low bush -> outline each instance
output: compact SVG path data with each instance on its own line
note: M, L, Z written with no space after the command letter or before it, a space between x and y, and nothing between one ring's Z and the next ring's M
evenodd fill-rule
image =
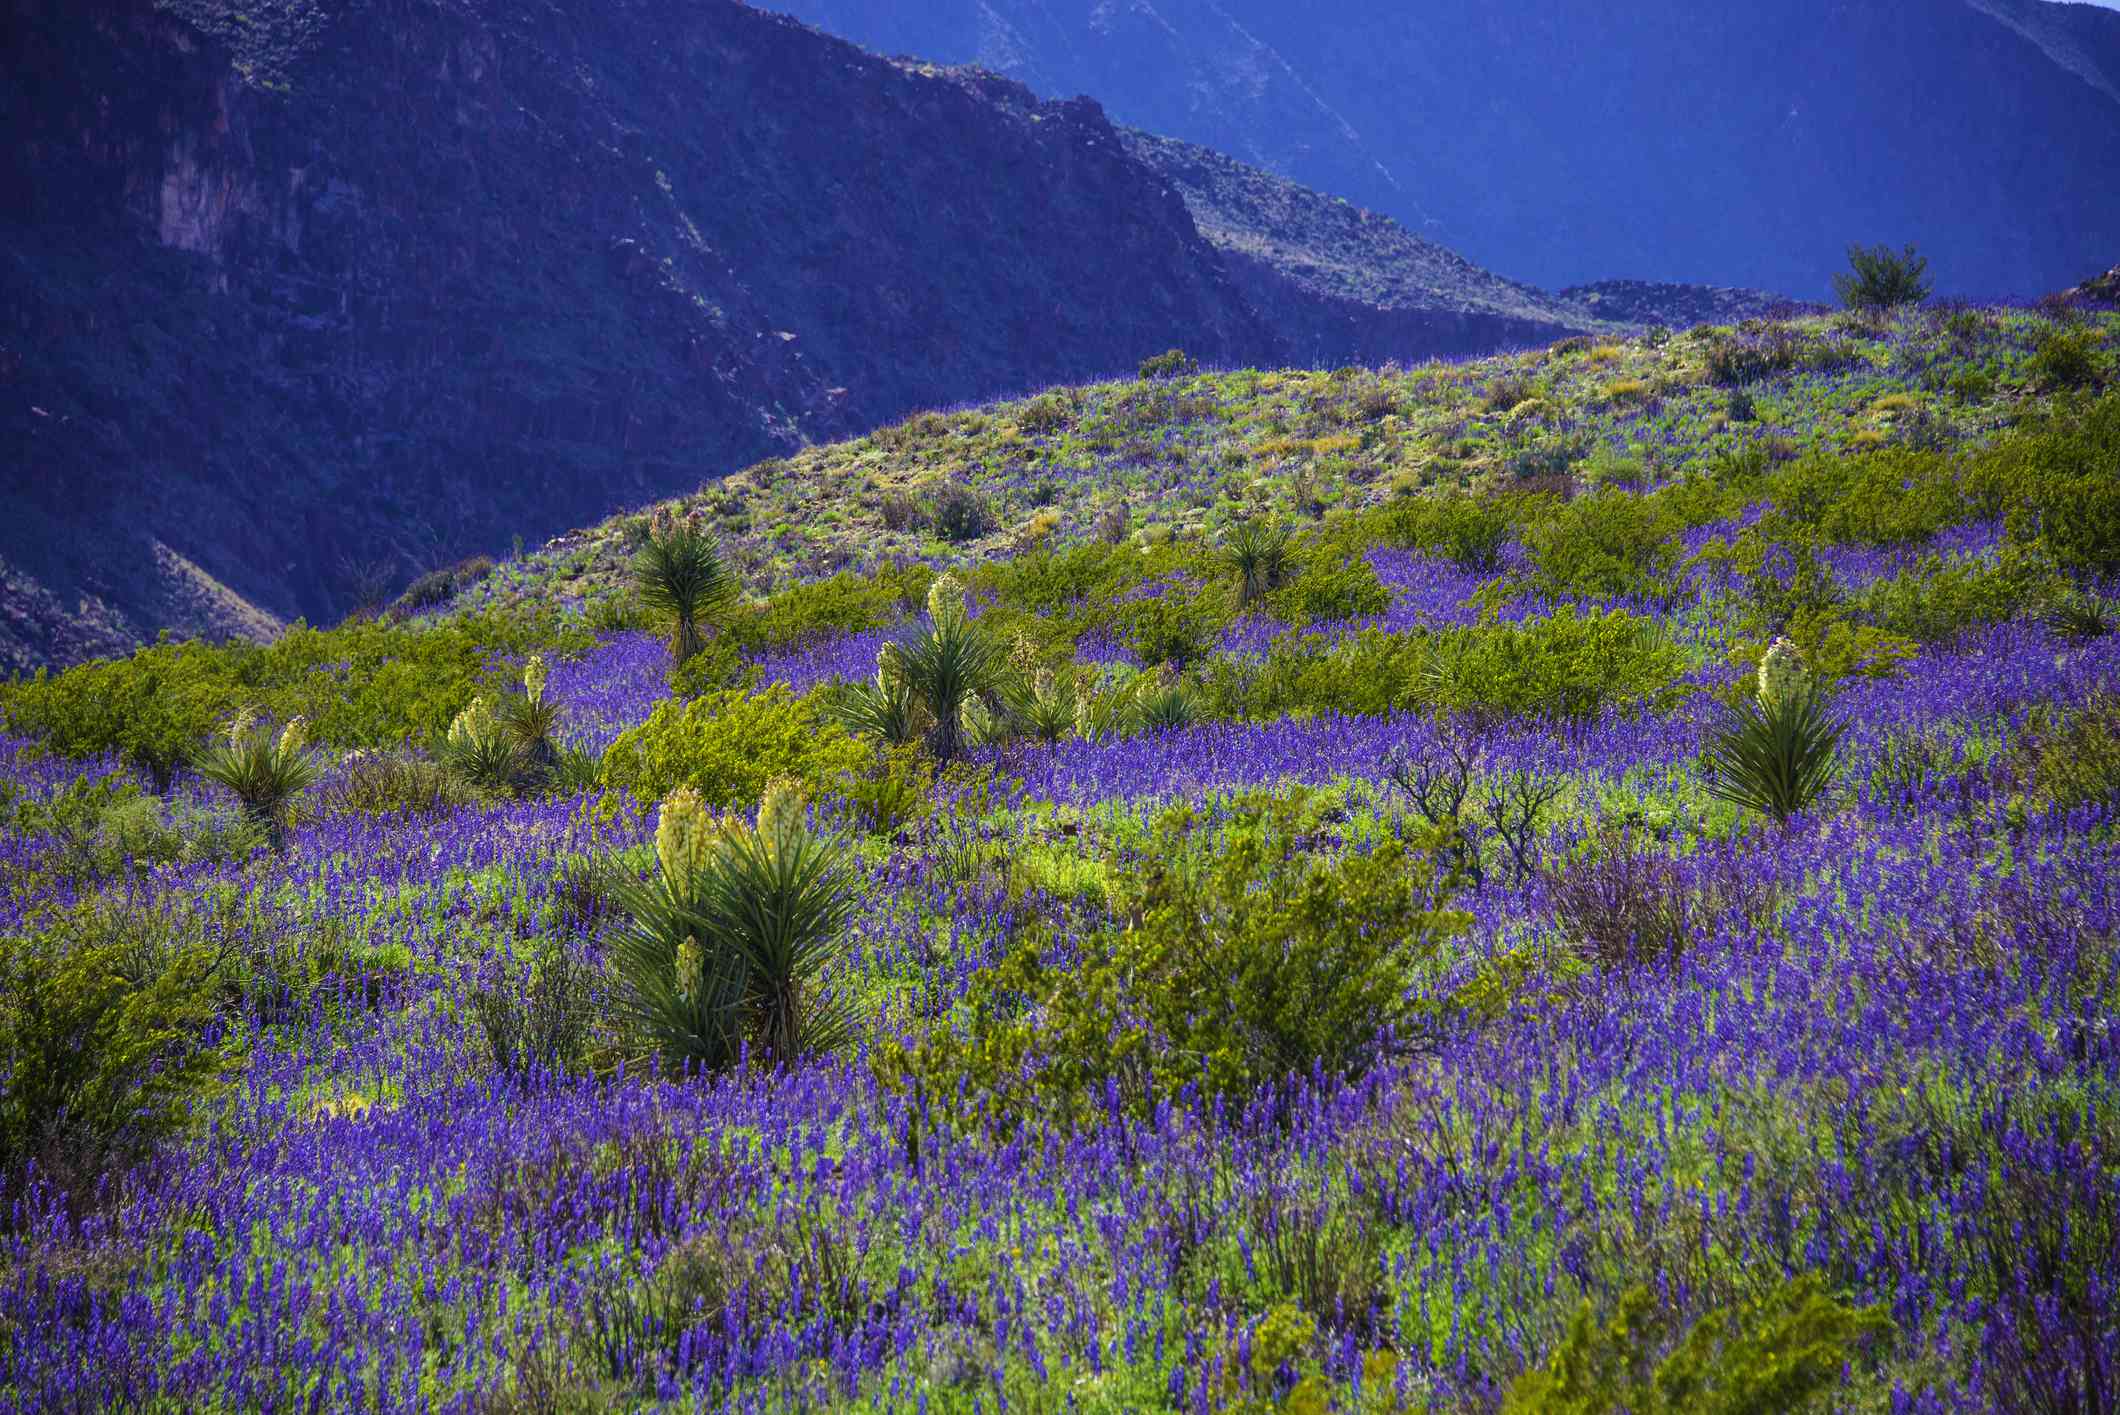
M82 906L45 932L0 938L0 1073L8 1082L0 1091L0 1223L4 1223L31 1170L63 1192L82 1200L184 1126L211 1101L233 1061L213 1040L215 981L223 957L202 942L171 937L149 914L111 905Z
M2028 368L2034 386L2047 393L2062 392L2090 387L2099 380L2098 335L2095 329L2084 328L2072 330L2053 330L2042 335L2034 350Z
M1974 458L1967 475L1967 494L1980 515L2004 517L2010 537L2020 542L2040 542L2065 572L2083 576L2109 576L2120 572L2120 393L2112 393L2085 407L2065 410L2031 427L2016 431Z
M1854 243L1848 248L1849 272L1833 277L1834 291L1845 307L1854 310L1877 311L1921 303L1929 297L1933 287L1927 276L1927 262L1911 244L1896 253L1883 244L1871 248Z
M355 752L344 760L335 776L318 791L324 809L330 812L435 817L470 803L472 796L460 779L435 760L402 752Z
M759 800L771 778L791 777L818 793L829 789L842 775L863 769L870 751L835 722L828 720L814 698L797 698L778 684L756 695L739 690L715 691L689 701L660 703L645 722L620 734L604 755L597 779L605 786L627 789L642 800L656 799L682 787L691 787L712 807L747 806Z
M1624 1292L1613 1317L1599 1327L1588 1302L1578 1310L1559 1349L1513 1384L1501 1406L1506 1415L1603 1415L1622 1408L1636 1415L1765 1415L1802 1409L1813 1397L1835 1389L1868 1349L1886 1343L1894 1329L1881 1306L1856 1309L1833 1298L1815 1273L1782 1280L1756 1298L1704 1315L1679 1337L1673 1315L1644 1284Z
M1934 556L1870 587L1853 602L1858 615L1885 632L1925 644L1949 644L1976 627L2009 620L2051 601L2060 589L2042 561L2008 549L1998 563L1948 562Z
M1511 504L1500 499L1476 497L1457 490L1409 498L1390 508L1383 517L1382 534L1388 543L1449 558L1472 573L1490 574L1500 567L1500 553L1510 534L1514 517Z
M1883 546L1922 542L1967 519L1967 509L1950 462L1940 454L1887 449L1838 464L1813 461L1784 474L1781 491L1807 511L1814 509L1805 498L1817 498L1814 515L1797 517L1816 526L1827 541L1864 543Z
M1659 598L1669 593L1680 552L1675 527L1658 501L1619 490L1608 490L1577 499L1528 527L1523 536L1532 565L1532 586L1548 594L1599 597L1631 595Z
M1411 1035L1430 1013L1410 995L1422 967L1468 920L1447 906L1449 884L1426 841L1389 838L1365 848L1324 849L1312 801L1300 792L1289 796L1249 795L1223 805L1212 823L1188 806L1159 816L1138 855L1141 872L1114 890L1123 929L1097 934L1063 953L1032 938L975 981L960 1022L937 1027L913 1050L886 1060L887 1073L942 1095L991 1093L1005 1109L1098 1112L1113 1097L1139 1111L1190 1086L1212 1095L1239 1096L1293 1073L1347 1074L1375 1057L1380 1038Z
M2016 751L2029 775L2034 796L2040 804L2061 809L2120 801L2120 697L2106 693L2097 695L2075 711L2062 714L2045 711L2035 713L2027 723Z
M587 1049L592 1011L591 970L559 941L548 941L525 967L499 969L472 995L472 1010L485 1040L488 1059L496 1073L520 1085L540 1077L560 1077L580 1071Z
M495 567L494 562L486 556L473 556L448 567L421 574L409 583L392 607L401 616L438 607L490 576Z
M1139 366L1138 375L1141 379L1173 379L1189 376L1197 372L1198 364L1181 349L1173 348L1161 354L1144 359Z
M935 487L929 494L929 523L939 537L951 543L963 543L990 534L998 523L990 501L981 492L960 483L948 482Z
M1283 621L1305 625L1350 620L1384 613L1391 605L1391 595L1365 557L1358 555L1339 557L1323 551L1312 556L1288 585L1267 597L1267 608Z
M1644 705L1670 705L1685 658L1655 621L1619 610L1582 612L1565 605L1552 614L1518 624L1491 624L1450 631L1433 637L1417 693L1435 710L1469 717L1544 716L1581 722L1607 709L1631 710Z

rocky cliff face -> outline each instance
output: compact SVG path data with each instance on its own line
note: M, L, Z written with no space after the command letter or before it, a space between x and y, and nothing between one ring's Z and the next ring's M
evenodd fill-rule
M518 5L489 0L5 0L0 37L0 476L11 514L0 522L0 670L122 647L160 627L233 633L348 609L360 585L597 517L811 439L847 434L919 407L1118 370L1174 343L1219 362L1271 361L1282 350L1164 184L1131 160L1095 103L1040 103L1016 85L886 63L793 23L734 3Z

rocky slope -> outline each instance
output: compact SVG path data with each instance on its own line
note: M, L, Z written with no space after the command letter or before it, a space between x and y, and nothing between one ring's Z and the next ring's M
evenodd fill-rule
M1921 243L1945 292L1972 298L2039 295L2106 261L2120 208L2120 11L2040 0L1639 0L1591 6L1572 0L1351 0L1328 6L1236 0L773 0L802 18L880 49L988 65L1050 93L1092 93L1122 122L1215 148L1392 217L1484 266L1551 287L1621 275L1760 287L1823 300L1849 242Z
M1377 363L1417 355L1471 354L1549 341L1564 334L1614 323L1580 304L1498 277L1384 217L1196 145L1129 130L1124 137L1130 151L1172 183L1184 200L1201 234L1219 250L1236 283L1308 364Z

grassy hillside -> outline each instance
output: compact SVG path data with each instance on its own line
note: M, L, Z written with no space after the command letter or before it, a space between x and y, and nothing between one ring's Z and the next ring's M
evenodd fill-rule
M1734 455L1761 455L1777 466L1809 455L1978 444L2066 391L2043 367L2039 350L2063 338L2090 350L2092 385L2111 368L2115 315L2060 326L2040 312L2003 308L1928 312L1879 321L1843 316L1699 327L1677 334L1569 339L1534 353L1405 368L1203 372L1054 389L1037 397L917 416L858 440L817 447L747 469L670 506L708 516L753 592L894 559L956 564L1107 537L1118 527L1147 543L1212 540L1236 519L1266 515L1324 524L1439 487L1482 493L1660 486ZM617 584L649 507L511 561L460 602L469 608L596 598ZM952 540L932 514L940 497L980 508Z
M0 691L0 1403L41 1408L1450 1411L2086 1409L2120 1373L2120 314L2055 308L1807 320L1388 372L1179 373L911 420L427 585L396 613L235 649L171 643ZM683 664L671 605L696 589L715 611Z

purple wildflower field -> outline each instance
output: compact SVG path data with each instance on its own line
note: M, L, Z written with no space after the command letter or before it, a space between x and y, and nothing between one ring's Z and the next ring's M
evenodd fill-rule
M2113 1410L2120 1387L2120 635L2096 615L2113 582L2011 502L1981 504L1975 463L1940 453L1797 514L1799 460L1593 495L1527 494L1493 556L1456 556L1382 513L1306 529L1285 583L1237 604L1232 563L1210 542L987 557L920 611L884 595L868 627L796 633L732 657L731 684L790 690L808 738L857 742L884 648L910 663L949 622L1021 669L895 819L865 817L860 778L813 782L801 837L831 840L854 888L807 1004L855 1019L840 1045L684 1073L629 1036L624 951L629 905L668 863L680 796L627 790L596 762L673 698L668 636L635 627L578 637L537 688L586 773L540 790L467 789L403 808L349 805L363 759L328 741L277 842L242 835L223 788L183 767L163 794L119 751L65 758L18 731L0 738L0 932L27 941L91 918L159 947L200 940L222 960L199 1044L233 1063L152 1146L90 1179L12 1156L0 1240L0 1410L1501 1411L1570 1343L1571 1323L1641 1289L1669 1325L1634 1356L1653 1365L1689 1331L1804 1276L1887 1325L1831 1359L1804 1408L1905 1412ZM1023 951L1088 989L1093 951L1162 925L1129 900L1183 806L1187 842L1225 851L1263 797L1299 804L1305 856L1341 866L1397 844L1455 861L1447 892L1463 926L1402 979L1420 1035L1362 1037L1361 1060L1132 1093L1106 1072L1047 1109L1000 1103L1065 1042L1065 985L1019 1016L1035 1046L949 1087L907 1083L907 1057L938 1033L978 1043ZM1783 815L1736 801L1710 748L1743 704L1766 701L1776 652L1794 654L1841 726L1823 786ZM1169 720L1031 730L1030 683L1176 698ZM571 1064L503 1065L494 1017L530 1027L552 978L568 978L586 1040ZM208 841L108 864L60 807L92 795ZM1474 791L1436 834L1410 782L1459 758L1473 786L1533 782L1545 793L1517 832ZM1634 656L1562 667L1580 709L1514 686L1562 620ZM1903 536L1830 516L1932 487L1946 523ZM1194 658L1156 651L1163 600L1205 609ZM1793 404L1869 375L1811 365L1771 386ZM1337 574L1372 596L1347 616L1307 592ZM1111 1047L1163 1045L1150 1018L1112 1014ZM710 803L767 829L759 795ZM1411 685L1370 712L1364 674ZM1631 505L1666 517L1629 550ZM933 724L898 755L945 755Z

